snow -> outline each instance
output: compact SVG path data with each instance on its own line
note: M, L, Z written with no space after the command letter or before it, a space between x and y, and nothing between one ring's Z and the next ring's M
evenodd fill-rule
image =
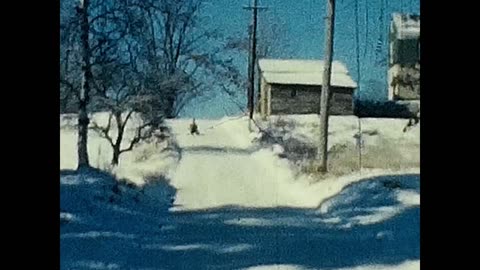
M75 220L76 220L76 218L73 214L69 213L60 212L60 218L61 222L71 222Z
M401 143L420 144L420 126L413 127L409 132L401 132L408 122L408 120L404 119L378 118L361 118L362 130L365 133L376 132L381 136L363 136L365 140L372 139L374 140L380 137L393 141L397 141ZM265 123L261 123L262 127L266 128L268 124L274 123L280 121L288 123L286 128L288 132L284 135L298 138L302 138L309 142L315 143L318 139L318 125L319 119L317 114L307 114L305 115L292 115L270 116L269 121ZM358 132L358 118L354 116L329 116L329 146L342 143L354 141L352 136Z
M180 205L179 210L201 209L231 205L238 205L248 207L273 207L283 205L309 204L301 201L301 194L304 190L302 184L294 182L294 176L287 161L278 158L274 151L267 149L258 149L253 145L249 136L248 119L232 119L224 124L211 129L210 128L214 123L207 120L197 120L202 135L197 137L186 133L189 121L175 121L171 126L182 152L182 157L171 179L171 183L179 190L174 204ZM235 192L224 192L231 190Z
M409 121L405 119L391 119L361 118L363 148L362 153L364 157L364 168L371 168L362 172L368 172L374 169L383 169L408 170L420 167L420 129L419 125L413 127L406 132L402 131ZM319 124L318 115L283 115L279 116L270 116L268 121L258 121L262 129L269 136L265 135L259 141L263 145L280 144L285 150L284 156L300 167L307 165L309 161L315 157L319 141ZM329 149L341 154L342 160L334 158L330 159L336 162L334 168L341 171L343 163L345 170L342 174L357 170L358 160L357 136L359 119L354 116L330 116L329 121L329 132L328 145Z
M351 268L342 268L337 270L416 270L420 269L420 263L419 259L414 261L407 261L401 264L392 266L390 265L372 265L362 266Z
M219 121L196 119L201 133L200 137L188 134L188 126L191 120L176 120L169 122L170 126L179 146L182 150L182 156L179 163L169 176L172 185L176 187L178 191L175 202L177 206L174 210L184 210L203 209L233 205L245 207L278 207L283 206L309 208L316 207L324 200L337 193L348 184L370 177L387 174L400 174L418 172L417 168L403 170L399 172L384 170L366 170L360 174L356 174L328 179L312 184L308 176L296 174L292 163L278 156L285 151L281 145L274 145L270 148L260 148L253 142L255 137L248 128L248 118L225 118ZM332 145L341 141L351 141L353 132L355 131L356 119L351 117L332 117L332 130L335 134L331 141ZM390 136L401 141L401 137L416 139L415 135L407 134L400 132L403 128L403 122L399 122L368 120L362 120L365 124L365 129L372 128L379 128L383 131L393 129L390 133L383 133L386 137ZM295 121L299 123L303 121L309 123L318 119L311 116L295 116ZM304 136L314 136L311 132L311 126L296 130Z
M333 269L329 268L329 270L415 270L420 269L420 261L407 261L401 264L392 266L390 265L368 265L351 268L341 268ZM302 266L294 265L265 265L263 266L258 266L246 268L243 270L316 270L313 268L307 268ZM322 269L317 269L320 270Z
M323 81L323 76L324 64L322 60L292 60L270 59L259 59L259 66L263 76L267 83L276 84L288 84L311 85L322 85ZM344 64L338 61L333 61L332 65L331 84L335 86L351 88L355 88L358 86L350 76L347 69Z
M395 25L396 29L396 34L398 39L418 39L420 36L420 19L414 19L411 15L407 14L403 14L395 13L393 15L393 24Z
M223 246L221 245L199 244L190 244L188 245L148 245L144 247L147 249L160 249L166 251L181 251L179 252L187 251L202 250L207 251L211 251L220 254L224 254L241 252L246 251L253 248L253 246L248 244L227 245Z
M284 149L281 145L277 144L275 144L274 146L273 144L272 150L274 154L279 155L284 153Z
M92 130L89 130L88 149L90 163L93 167L112 172L116 176L121 179L125 179L137 185L143 185L152 177L156 178L167 175L174 166L178 159L176 152L167 148L172 147L172 143L169 139L157 145L153 143L145 144L141 144L130 152L123 153L120 158L120 162L119 166L115 168L111 168L110 163L112 156L112 148L106 139L102 138ZM77 163L77 133L75 127L77 121L75 115L60 115L60 170L72 170L76 169ZM125 137L122 148L126 148L134 132L134 128L138 125L138 117L134 116L127 124ZM91 121L104 126L108 121L108 113L97 113L91 116ZM116 129L112 126L112 136L116 136ZM66 178L61 181L75 181Z
M98 171L75 172L62 169L60 179L60 216L62 223L60 232L61 258L61 269L213 269L326 269L361 270L380 269L403 270L419 269L419 168L400 171L366 170L361 173L329 178L313 183L308 176L296 173L293 165L288 159L280 157L286 151L282 145L263 147L255 142L260 136L258 128L250 131L247 118L226 118L219 120L197 120L201 135L193 136L188 133L189 119L168 120L167 125L172 129L172 138L179 146L179 157L168 162L161 161L161 153L154 153L158 157L137 161L132 157L122 159L120 166L138 169L132 175L141 185L125 185L107 173ZM345 140L350 140L352 120L335 118L332 130ZM374 127L398 128L396 123L371 120ZM74 142L66 125L61 131L66 146ZM307 124L299 132L309 136L309 116L294 120ZM145 181L144 174L151 172L161 175L154 181ZM394 131L381 133L397 139L399 135ZM63 148L61 159L68 158L70 154ZM404 133L405 139L414 141L414 135ZM62 164L74 163L62 159Z
M77 178L77 185L61 184L61 215L77 217L62 225L60 233L61 255L61 269L192 269L258 269L358 269L362 270L379 269L406 270L418 269L419 249L419 217L418 206L399 199L418 196L419 176L386 176L363 180L349 185L326 201L329 206L323 213L311 208L271 208L267 209L226 207L191 211L171 212L167 209L172 206L170 198L179 195L166 183L151 183L139 188L119 187L120 193L114 201L109 199L116 194L112 189L116 180L103 173L74 173L62 172L61 178ZM369 213L381 213L392 207L399 209L394 215L374 223L355 222L356 217ZM399 182L398 188L391 188L388 182ZM350 227L345 227L345 223L351 223Z
M303 266L289 265L264 265L262 266L256 266L243 269L246 270L306 270L309 268L301 267Z
M293 73L312 72L322 72L324 68L323 65L323 60L309 60L277 59L260 59L259 62L260 67L263 72ZM338 61L332 61L332 73L348 73L346 66L342 63Z
M200 137L189 135L188 129L191 119L180 119L166 122L172 128L172 135L181 149L181 157L180 162L148 144L143 149L154 148L153 156L144 161L135 161L135 157L142 149L136 149L131 153L126 153L119 165L113 172L116 176L143 185L147 175L161 175L171 180L171 184L179 190L175 202L176 210L204 209L232 205L247 207L273 207L282 206L311 208L320 205L322 201L339 192L347 185L365 178L388 174L418 173L418 168L405 169L401 171L392 171L380 169L371 169L345 176L327 179L312 184L309 176L297 174L293 164L280 156L285 153L285 147L274 143L271 148L261 148L255 143L261 136L257 129L252 132L248 129L248 120L244 118L226 118L219 120L197 120L201 133ZM377 131L380 136L364 136L365 144L375 144L379 137L401 144L419 144L419 128L415 128L406 133L401 132L405 124L405 120L381 119L362 119L363 131ZM281 120L296 123L285 136L301 138L310 143L315 143L317 139L313 124L318 122L317 115L297 115L294 116L271 117L270 122ZM348 117L330 117L330 127L329 146L354 141L353 136L356 132L357 118ZM64 128L61 131L61 169L74 169L76 160L75 153L75 131ZM104 159L107 163L110 157L106 150L110 147L107 142L91 133L89 144L90 156L92 161ZM66 176L60 180L66 185L78 185L80 180L74 177ZM106 121L106 114L96 114L95 121ZM101 155L96 155L95 146L102 148ZM415 153L401 153L416 158ZM400 200L404 199L400 193Z
M412 177L400 176L391 176L387 178L384 176L375 178L378 180L364 180L356 184L352 187L347 187L330 199L324 201L317 212L324 217L335 220L334 225L346 228L359 225L368 225L380 223L390 219L413 207L419 207L420 203L420 190L419 181ZM366 196L370 199L365 200ZM354 208L350 207L355 204Z
M420 205L420 195L418 192L414 191L399 191L397 194L397 200L403 204L406 205L413 206Z
M92 269L101 270L120 269L119 265L111 263L112 264L106 264L102 262L94 261L81 261L77 263L76 262L75 266L80 268Z
M89 231L91 232L81 233L68 233L61 235L61 238L110 238L110 237L126 239L134 239L135 237L134 235L130 234L124 234L116 232L105 232Z

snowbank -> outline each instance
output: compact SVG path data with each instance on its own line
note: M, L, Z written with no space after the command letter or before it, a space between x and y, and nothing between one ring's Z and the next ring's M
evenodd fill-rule
M346 228L358 225L367 225L379 223L392 218L402 212L413 207L419 207L420 203L420 176L416 174L408 175L386 176L380 176L365 179L361 182L349 185L342 189L342 191L323 202L317 212L324 219L331 220L335 220L334 225ZM379 237L386 236L381 234Z
M409 121L404 119L391 119L364 118L360 119L362 130L362 167L368 169L383 169L400 171L420 167L420 126L415 126L406 132L402 131ZM319 141L319 120L317 115L286 115L284 116L272 116L266 121L258 121L264 134L257 139L257 143L263 146L280 144L285 151L283 155L297 166L299 171L306 173L314 173L315 159ZM359 169L358 149L359 141L358 137L359 127L358 117L352 116L331 116L329 123L329 136L328 140L330 173L337 176L353 173Z
M420 270L420 261L416 260L417 261L407 261L401 264L397 265L370 265L360 266L352 268L339 268L335 269L329 268L329 270ZM297 265L264 265L260 266L256 266L243 269L245 270L323 270L319 269L309 268Z
M162 229L158 226L168 220L168 210L172 205L175 190L164 181L158 180L154 183L150 183L140 188L133 185L120 182L109 174L95 170L86 170L81 172L61 171L60 182L60 214L61 226L60 230L61 260L61 269L125 269L114 263L104 263L103 259L115 257L115 252L124 251L129 252L135 248L130 245L125 245L124 241L129 242L141 241L144 237L157 233ZM112 246L107 253L85 255L90 251L107 244Z
M419 260L415 260L413 261L407 261L401 264L397 265L369 265L350 268L346 268L338 269L336 270L419 270L420 268L420 262Z

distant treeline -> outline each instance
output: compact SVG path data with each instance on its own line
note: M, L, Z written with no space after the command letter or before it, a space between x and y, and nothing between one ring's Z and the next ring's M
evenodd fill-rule
M420 106L418 102L398 101L356 101L354 105L354 114L359 117L368 118L366 117L387 118L412 118L416 117L420 109Z

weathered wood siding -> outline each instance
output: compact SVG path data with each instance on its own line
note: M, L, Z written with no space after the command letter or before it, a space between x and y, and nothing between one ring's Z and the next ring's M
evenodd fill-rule
M321 86L286 85L279 85L276 84L270 85L270 89L266 89L271 94L270 103L270 114L308 114L319 113L319 108L321 92ZM353 115L353 89L332 87L332 93L330 107L330 114L335 115Z
M266 83L265 79L262 76L261 80L260 95L260 112L262 116L264 116L268 115L268 94L270 86Z

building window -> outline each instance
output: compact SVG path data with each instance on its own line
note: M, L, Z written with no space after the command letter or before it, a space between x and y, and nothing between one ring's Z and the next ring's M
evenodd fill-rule
M295 98L297 94L297 90L296 89L292 89L294 90L291 90L291 97L294 98Z

